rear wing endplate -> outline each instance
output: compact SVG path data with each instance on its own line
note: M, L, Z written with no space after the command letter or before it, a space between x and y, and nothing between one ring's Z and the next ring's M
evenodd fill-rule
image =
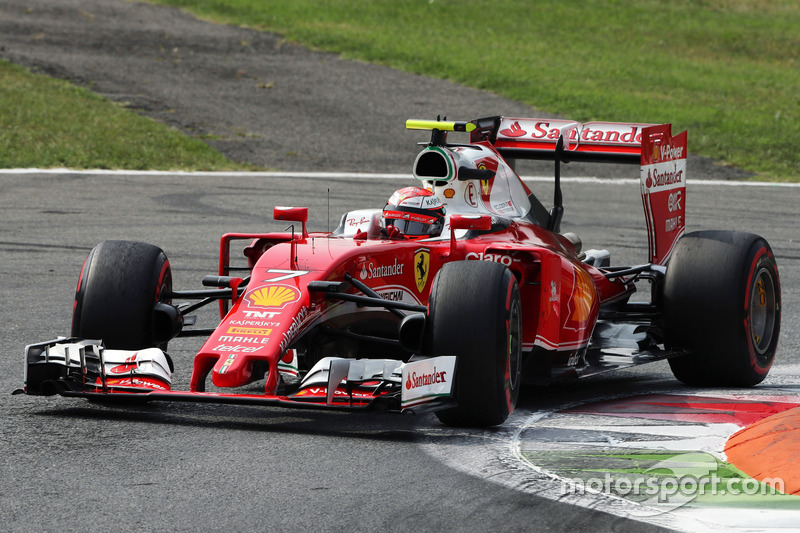
M679 238L684 234L685 227L687 132L672 136L670 123L643 129L640 168L640 183L643 205L648 233L649 257L650 263L660 265L666 264Z

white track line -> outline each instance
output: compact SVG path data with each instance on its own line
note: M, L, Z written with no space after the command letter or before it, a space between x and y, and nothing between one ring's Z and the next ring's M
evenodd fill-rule
M133 176L240 177L283 178L289 177L326 180L345 179L407 179L412 177L410 173L362 173L338 172L235 171L219 171L209 172L143 170L108 170L96 169L80 170L61 168L42 169L34 168L20 168L16 169L0 169L0 176L7 175L36 174ZM800 188L800 183L765 182L755 181L689 179L689 186L759 187ZM585 177L562 177L562 183L630 185L639 183L639 179L623 178L601 178L589 176ZM524 181L549 183L553 181L553 176L521 176Z

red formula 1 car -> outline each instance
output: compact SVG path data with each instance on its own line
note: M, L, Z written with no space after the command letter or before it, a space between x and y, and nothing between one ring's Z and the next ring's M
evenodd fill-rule
M101 400L205 401L355 410L379 407L397 412L431 410L448 425L485 426L501 424L514 409L521 383L590 374L667 358L676 377L687 384L751 386L763 380L772 364L779 335L781 306L778 270L768 242L756 235L726 231L703 231L685 235L686 132L672 137L670 125L595 123L493 117L466 122L408 121L408 129L431 130L431 139L414 161L413 174L419 185L397 191L384 208L346 212L335 232L310 233L307 228L308 208L275 207L274 218L295 223L292 232L224 235L221 240L218 275L204 278L204 290L174 291L169 261L158 247L135 242L107 241L95 246L84 263L76 293L71 337L27 346L25 356L25 394L57 394ZM578 236L561 233L560 163L568 161L628 162L640 165L641 189L649 240L648 262L634 266L611 266L606 250L582 250ZM519 178L512 163L521 157L554 161L554 206L547 210ZM173 365L165 350L171 338L198 334L208 337L194 359L189 390L172 390ZM195 329L193 311L211 302L219 302L221 319L215 329ZM447 131L468 132L470 143L448 144ZM646 298L631 299L638 283L650 289Z

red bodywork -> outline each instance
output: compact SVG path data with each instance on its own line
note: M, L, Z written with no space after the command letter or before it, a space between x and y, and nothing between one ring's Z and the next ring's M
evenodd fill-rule
M308 292L308 283L312 281L340 281L348 274L361 280L378 294L395 297L402 292L403 298L426 306L431 283L444 262L463 260L489 260L503 263L516 275L521 291L524 322L523 347L528 350L537 345L556 352L554 363L566 364L589 343L600 304L626 295L632 288L619 280L608 280L598 269L580 262L571 243L563 237L520 219L499 232L489 233L467 240L358 239L311 232L305 239L299 234L287 242L287 235L227 235L222 238L224 259L230 242L236 239L254 239L257 246L267 250L253 254L254 265L246 292L240 296L196 356L192 379L192 390L201 390L209 371L215 386L236 387L250 382L259 361L267 362L270 369L274 369L292 342L312 327L330 323L333 327L346 328L356 321L369 318L352 303L326 300L325 294ZM266 393L274 393L278 384L277 372L270 372L266 385ZM394 317L385 310L373 310L387 319ZM223 264L220 273L224 275L227 265Z
M357 328L359 322L380 319L397 323L400 319L383 309L359 308L355 303L327 300L325 294L308 291L310 281L343 281L347 274L361 281L381 296L426 305L433 277L445 262L468 260L495 261L506 265L518 280L522 298L523 350L543 349L549 367L581 367L602 305L627 298L636 288L624 277L609 278L600 269L581 261L573 244L563 236L535 216L534 198L502 154L542 153L553 160L559 136L565 141L565 158L618 157L643 166L659 161L657 146L670 146L670 125L601 123L579 124L569 121L503 118L472 130L470 145L430 144L417 158L413 175L445 202L450 221L459 216L480 216L493 229L465 234L448 223L442 236L434 239L390 239L370 231L369 215L345 216L342 224L356 229L332 234L306 232L307 213L298 208L276 208L276 218L303 223L301 234L227 235L221 239L220 275L229 275L230 242L246 238L253 242L245 251L253 271L246 291L234 303L229 313L223 305L223 320L196 356L191 385L193 391L202 391L209 372L216 387L237 387L257 378L254 369L269 368L265 393L275 394L279 381L276 367L293 343L310 331L327 327L342 330ZM662 218L667 217L666 200L642 185L651 243L653 263L662 263L683 229L682 222L665 235ZM487 179L467 175L469 171L489 172ZM370 356L356 351L346 356ZM643 137L647 152L642 157Z

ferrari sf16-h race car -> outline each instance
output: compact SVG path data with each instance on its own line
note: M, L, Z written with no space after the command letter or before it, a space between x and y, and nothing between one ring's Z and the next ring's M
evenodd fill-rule
M676 379L691 385L753 386L764 379L773 362L780 329L781 297L777 265L769 244L758 235L729 231L685 232L686 182L686 132L673 136L670 124L578 123L563 120L492 117L465 122L409 120L406 128L430 131L430 140L414 160L413 175L419 185L398 191L384 208L346 212L334 232L308 232L306 207L274 207L274 219L293 223L284 232L255 234L232 233L221 236L218 272L203 279L204 290L174 290L169 260L159 247L137 242L107 241L96 246L85 260L76 289L71 336L25 347L25 394L59 395L103 401L203 401L329 409L433 412L446 425L483 427L502 424L515 407L521 384L594 374L667 358ZM639 164L649 255L641 265L613 266L606 250L585 250L576 235L559 233L563 213L560 172L562 163L583 161ZM527 158L554 162L554 203L548 210L519 177L513 162ZM172 389L173 365L166 348L176 336L208 337L195 356L188 390ZM214 328L198 328L194 311L214 301L219 305L219 320ZM468 134L470 142L450 143L446 137L453 131Z

